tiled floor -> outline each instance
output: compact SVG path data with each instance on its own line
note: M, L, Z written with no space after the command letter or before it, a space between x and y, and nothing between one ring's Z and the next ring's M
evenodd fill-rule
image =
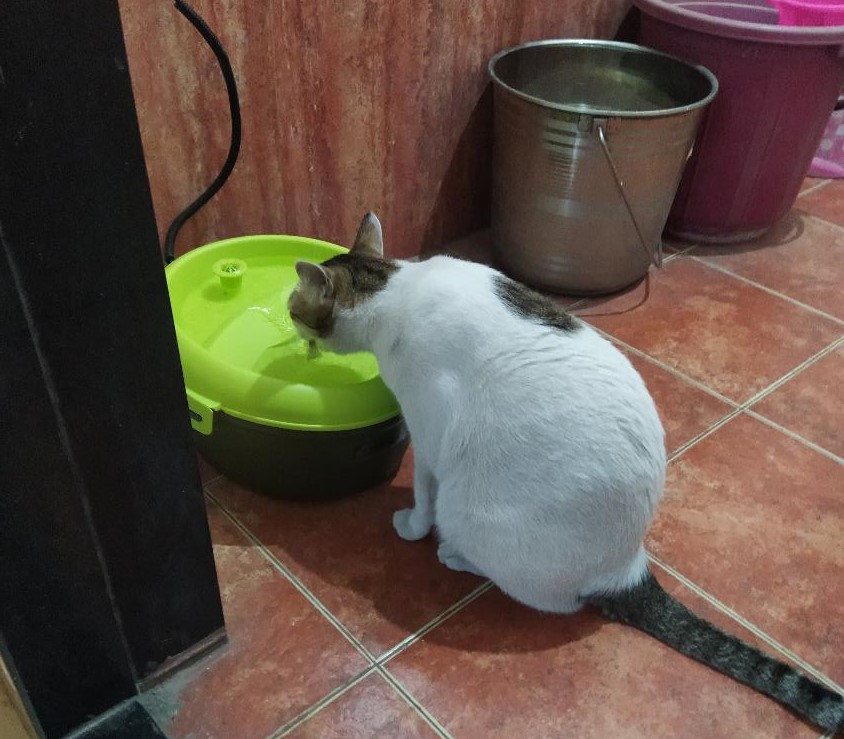
M449 572L437 563L434 542L406 543L392 533L391 512L410 504L412 460L410 456L393 485L338 504L315 506L273 503L204 469L209 513L229 632L229 645L146 696L146 702L170 736L245 739L273 737L630 737L818 737L822 734L770 701L677 654L644 635L586 613L565 617L542 615L514 603L477 577ZM624 295L574 303L573 310L618 342L644 377L664 418L671 457L665 499L647 542L658 578L678 597L712 621L837 687L844 683L844 429L844 182L807 181L793 214L762 240L730 249L696 248L673 250L664 268ZM471 240L458 247L475 259L486 259L481 242Z

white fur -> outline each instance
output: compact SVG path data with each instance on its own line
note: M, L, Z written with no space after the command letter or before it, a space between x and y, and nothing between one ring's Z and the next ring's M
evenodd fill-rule
M599 591L623 589L640 581L646 569L643 540L663 488L666 462L662 427L655 406L640 376L617 349L585 325L570 333L513 314L495 293L491 268L438 256L422 263L402 262L384 290L350 310L340 311L327 346L337 351L371 350L376 355L384 380L398 398L409 428L415 451L415 508L397 513L393 522L400 537L422 539L436 526L440 539L440 560L448 566L486 575L513 598L544 611L570 612L580 607L580 597Z

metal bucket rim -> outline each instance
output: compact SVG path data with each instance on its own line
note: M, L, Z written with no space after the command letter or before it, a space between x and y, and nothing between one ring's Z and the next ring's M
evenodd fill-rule
M719 86L716 76L705 66L692 64L675 56L640 45L622 42L587 39L547 39L523 43L500 51L489 60L487 67L494 84L519 98L544 108L575 114L612 118L642 119L681 115L707 106L717 94ZM710 93L696 102L684 106L646 111L622 111L598 108L585 105L568 105L551 102L523 92L506 83L497 75L495 68L498 62L505 57L525 49L540 47L599 47L632 51L670 60L700 73L710 84Z

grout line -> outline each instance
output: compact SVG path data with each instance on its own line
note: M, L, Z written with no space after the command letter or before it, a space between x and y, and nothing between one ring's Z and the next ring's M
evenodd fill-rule
M378 665L384 665L389 661L425 636L438 626L442 624L482 595L493 588L493 583L487 580L474 590L430 621L415 632L404 639L377 659Z
M356 685L367 676L376 672L386 679L409 705L444 739L452 739L450 735L439 723L386 669L383 665L471 603L494 586L490 581L486 581L380 657L376 658L262 542L230 511L210 491L206 489L205 494L223 513L239 531L251 541L274 568L292 584L296 590L354 646L372 664L345 685L340 686L273 734L271 739L279 738L288 734Z
M267 739L279 739L291 733L335 701L344 695L368 677L376 673L377 667L371 665L353 678L331 691L318 701L286 723L270 735Z
M744 414L764 423L821 454L840 464L844 464L844 460L831 452L789 429L754 411L750 407L781 386L812 364L844 343L844 339L840 339L835 342L817 354L810 358L741 405L737 405L734 409L718 421L679 447L668 455L667 462L671 462L740 414Z
M284 576L303 597L333 625L347 640L356 649L372 664L376 664L376 659L366 646L351 633L347 628L278 558L230 511L216 498L212 492L206 491L208 498L214 502L231 522L236 527L255 545L258 550L280 574Z
M450 733L405 687L386 667L379 665L375 668L386 682L392 686L393 688L408 705L421 716L438 735L444 739L454 739Z
M837 350L840 346L844 346L844 334L813 355L808 358L791 370L752 397L741 406L744 411L792 379L797 375L827 355Z
M225 476L221 473L215 476L209 480L202 482L202 488L204 492L205 490Z
M735 408L718 421L683 444L667 456L667 464L675 460L691 448L715 432L734 418L742 413L741 408Z
M696 244L692 244L680 250L664 255L662 265L663 267L671 261L686 254L696 247ZM580 298L565 306L566 312L571 312L588 306L590 301L595 297L602 297L600 296L587 297ZM588 317L579 317L581 321L584 320ZM656 268L656 273L660 270Z
M444 739L452 739L451 734L407 690L383 665L403 651L493 587L491 581L486 581L377 659L262 542L229 510L218 500L210 490L206 489L205 494L241 533L253 543L265 559L317 610L372 664L343 685L339 686L272 734L268 739L278 739L289 734L369 676L377 673L391 685L405 702L424 719L437 734Z
M801 443L809 448L839 464L844 466L844 459L793 431L750 409L744 409L743 413L759 421Z
M838 338L754 395L746 401L740 404L724 396L705 385L657 359L594 326L592 328L607 339L628 351L658 366L678 378L730 406L733 410L709 427L679 447L668 455L667 462L673 461L738 415L742 412L782 432L821 454L839 463L844 463L842 458L787 428L750 409L754 405L815 363L844 345L844 335Z
M797 200L808 194L816 191L821 189L830 184L834 180L830 179L823 179L810 187L798 193Z
M734 272L715 262L707 261L708 257L691 255L690 259L721 273L737 279L745 283L812 313L838 324L844 326L844 320L811 306L763 284Z
M691 377L617 338L593 326L592 328L607 339L628 351L654 364L674 376L726 404L731 410L720 419L667 455L667 463L672 462L698 443L719 429L741 413L743 406L713 390L701 382Z
M801 218L811 220L833 229L840 231L844 231L844 225L829 220L821 215L817 215L809 211L802 210L797 203L794 208L800 212Z
M728 405L734 408L739 408L740 404L721 394L706 385L702 382L692 377L639 349L608 333L601 329L591 326L592 329L611 342L620 346L631 353L647 360L676 377Z
M682 583L715 608L731 618L760 639L773 649L791 660L807 673L831 689L844 695L844 689L829 677L815 668L788 648L749 621L737 612L699 586L681 573L652 554L648 553L648 559L663 570Z
M675 246L671 247L677 250L671 254L666 256L663 260L663 265L666 263L671 261L676 258L686 255L698 246L697 242L683 246L683 248L678 248Z

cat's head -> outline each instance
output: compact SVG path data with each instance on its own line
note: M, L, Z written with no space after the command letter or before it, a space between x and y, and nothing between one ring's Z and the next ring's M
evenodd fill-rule
M321 264L301 261L295 265L300 280L288 299L288 309L299 334L307 340L317 340L336 350L356 350L364 347L346 347L348 337L338 337L335 332L339 316L348 315L385 287L391 274L398 269L398 264L383 257L383 239L381 225L375 214L370 212L362 220L352 247L348 253L339 255Z

